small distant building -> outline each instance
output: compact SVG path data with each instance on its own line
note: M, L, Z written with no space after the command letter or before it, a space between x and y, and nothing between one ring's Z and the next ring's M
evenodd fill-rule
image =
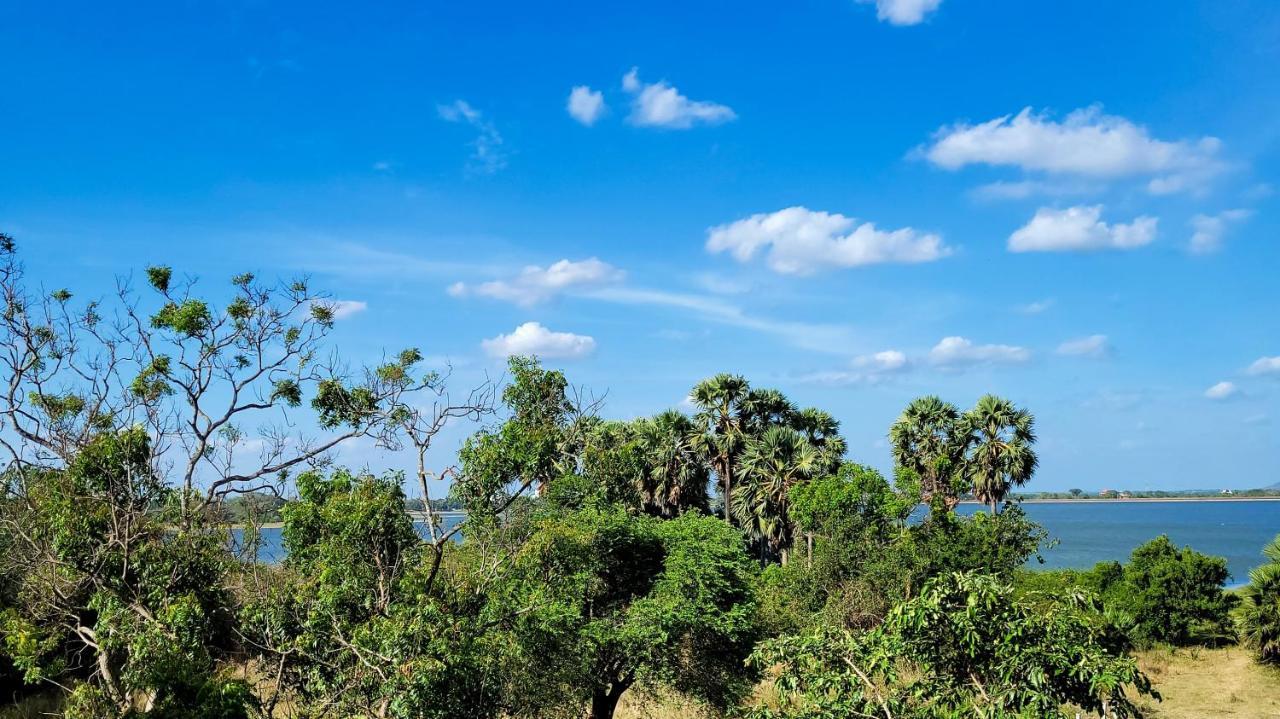
M1119 498L1124 499L1132 498L1132 494L1128 491L1124 491L1119 493Z
M1115 490L1111 489L1104 489L1099 492L1099 496L1103 498L1112 498L1117 497L1119 493Z
M1234 491L1230 489L1222 489L1220 492L1221 495L1234 495Z

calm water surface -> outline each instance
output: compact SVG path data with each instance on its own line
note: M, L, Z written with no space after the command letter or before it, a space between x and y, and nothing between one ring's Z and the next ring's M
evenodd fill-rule
M1160 534L1166 534L1178 545L1189 545L1203 553L1225 557L1232 575L1231 584L1247 583L1249 569L1262 563L1261 548L1280 532L1280 502L1262 501L1153 501L1133 502L1100 500L1056 503L1027 503L1022 506L1029 517L1045 527L1058 544L1042 553L1045 564L1032 563L1032 567L1086 569L1101 561L1126 560L1134 548ZM263 529L260 556L265 561L280 561L284 556L280 529ZM443 517L445 527L450 528L463 519L461 514L448 514ZM983 509L980 505L962 504L957 511L969 515ZM417 524L419 532L426 535L425 524Z
M1225 557L1232 576L1230 584L1248 583L1248 570L1262 563L1261 548L1280 533L1280 501L1133 501L1100 500L1056 503L1027 503L1022 506L1029 518L1041 524L1059 544L1042 552L1045 563L1042 567L1086 569L1101 561L1126 560L1133 549L1160 534L1166 534L1179 546L1188 545L1203 553ZM970 515L983 508L965 503L957 510Z

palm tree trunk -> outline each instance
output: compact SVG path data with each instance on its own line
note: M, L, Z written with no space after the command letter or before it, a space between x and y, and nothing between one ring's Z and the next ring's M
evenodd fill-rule
M723 473L722 482L723 488L724 518L727 523L732 524L731 501L732 479L732 472L731 461L728 454L725 454L722 459Z

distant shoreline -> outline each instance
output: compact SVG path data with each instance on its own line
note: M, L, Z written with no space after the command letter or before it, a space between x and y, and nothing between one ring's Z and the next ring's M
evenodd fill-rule
M1113 498L1093 497L1071 498L1050 498L1028 499L1018 500L1022 504L1045 503L1116 503L1139 502L1273 502L1280 501L1280 496L1260 497L1218 496L1212 497L1194 497L1147 497ZM976 501L963 501L962 504L984 504Z

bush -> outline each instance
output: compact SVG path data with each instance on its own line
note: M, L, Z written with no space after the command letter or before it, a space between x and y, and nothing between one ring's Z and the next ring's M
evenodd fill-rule
M1131 686L1140 694L1158 696L1132 658L1125 655L1112 627L1090 602L1077 596L1049 600L1043 609L1015 597L1012 587L989 574L954 573L928 581L919 596L895 606L883 625L870 631L822 630L766 642L752 657L759 667L779 666L777 684L782 700L777 708L754 708L749 715L755 719L831 719L854 716L892 716L901 719L978 716L993 719L1073 716L1063 707L1070 705L1102 717L1135 717L1141 714L1125 690Z
M1229 621L1233 598L1222 590L1229 575L1225 559L1201 554L1188 547L1178 549L1166 536L1162 535L1133 550L1129 564L1123 565L1116 562L1099 563L1086 579L1098 591L1109 611L1130 617L1132 624L1131 635L1138 644L1166 643L1176 645L1217 644L1234 638Z

